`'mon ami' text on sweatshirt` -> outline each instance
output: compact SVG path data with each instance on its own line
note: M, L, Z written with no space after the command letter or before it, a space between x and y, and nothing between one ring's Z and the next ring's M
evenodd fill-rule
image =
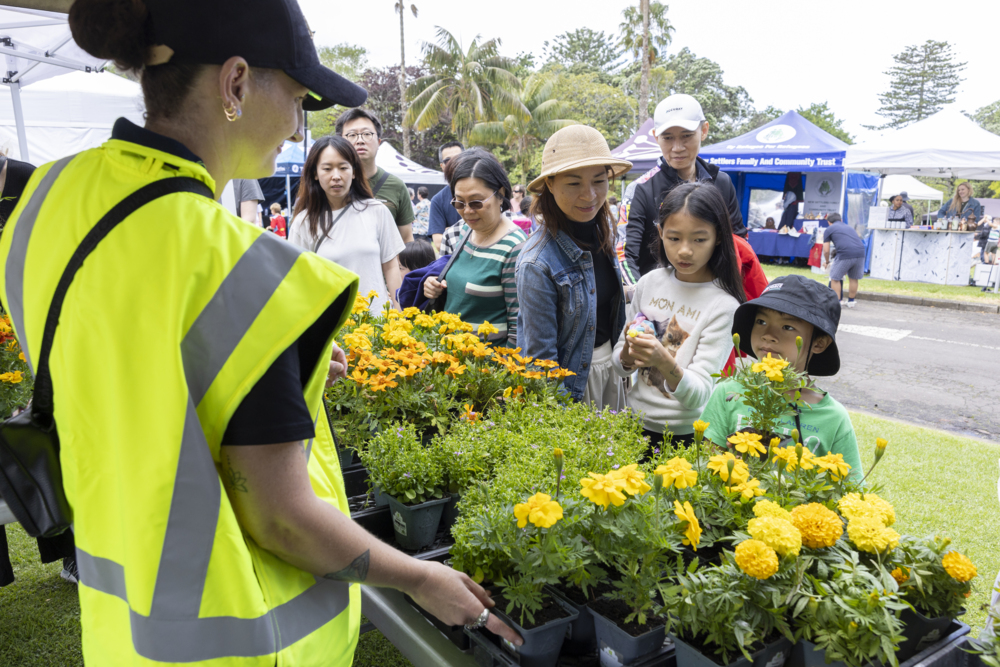
M675 391L669 392L658 370L639 367L638 380L628 392L630 408L644 414L645 427L656 432L671 431L676 435L685 435L693 432L693 422L699 418L712 393L715 382L711 375L722 371L733 347L731 332L734 314L739 302L714 282L688 283L677 279L672 268L661 268L644 275L637 284L633 298L627 309L627 322L631 323L639 311L655 324L656 335L685 371ZM630 375L635 369L627 371L622 367L621 354L627 333L627 329L621 333L612 355L614 370L623 377Z

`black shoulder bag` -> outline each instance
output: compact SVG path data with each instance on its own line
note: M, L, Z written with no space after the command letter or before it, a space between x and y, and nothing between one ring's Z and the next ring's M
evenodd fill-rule
M52 537L66 531L72 520L71 510L64 493L59 457L60 444L54 418L53 391L49 367L49 358L61 310L67 291L83 262L112 229L147 203L169 194L188 192L214 199L214 195L204 183L194 178L175 177L156 181L139 189L120 202L91 229L72 256L55 290L47 316L37 363L33 400L27 409L0 425L0 494L30 537Z

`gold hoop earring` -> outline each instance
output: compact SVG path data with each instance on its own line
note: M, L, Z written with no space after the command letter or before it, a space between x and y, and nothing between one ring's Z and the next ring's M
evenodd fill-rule
M235 104L230 107L224 107L224 112L228 121L230 122L234 122L241 118L242 113L240 108L238 108Z

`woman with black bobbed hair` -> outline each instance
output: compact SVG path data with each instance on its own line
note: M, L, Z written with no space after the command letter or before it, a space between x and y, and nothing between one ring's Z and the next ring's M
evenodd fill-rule
M454 249L452 259L438 276L430 276L424 282L424 294L429 299L443 299L443 311L461 314L464 320L475 325L477 333L484 322L491 324L497 331L486 334L488 342L515 347L517 336L518 300L515 279L516 261L527 235L502 213L510 210L512 189L507 174L495 156L480 147L459 154L450 181L452 204L461 214L463 221L457 231L461 236Z
M295 0L75 0L68 16L74 39L85 51L140 75L146 109L145 128L120 119L106 144L38 168L0 238L0 295L40 387L50 374L61 472L70 518L76 541L84 659L87 664L294 665L351 666L360 626L360 584L398 588L449 625L485 625L518 644L519 638L487 610L494 603L469 577L439 563L416 560L389 546L352 521L323 400L325 385L345 376L347 361L333 340L355 303L357 275L244 222L216 202L229 180L270 176L284 140L302 141L303 110L363 104L367 93L320 64L307 24ZM103 350L101 373L93 372L94 350ZM50 306L59 323L54 338L50 333Z

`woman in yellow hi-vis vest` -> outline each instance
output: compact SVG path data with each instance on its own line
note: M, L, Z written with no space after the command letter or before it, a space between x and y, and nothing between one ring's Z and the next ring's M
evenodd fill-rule
M239 220L214 201L230 179L269 176L283 140L301 141L302 110L363 104L367 93L320 65L307 25L295 0L75 0L69 19L77 43L88 52L141 72L147 119L145 129L120 119L105 145L38 168L0 240L0 291L30 363L37 363L44 325L57 283L75 251L106 213L149 184L183 176L198 187L157 198L130 214L96 245L68 289L49 359L66 495L72 507L79 565L84 657L88 664L350 665L358 634L361 583L399 588L448 624L485 624L515 642L520 639L486 610L493 604L480 586L450 568L409 558L369 535L349 518L342 477L323 405L324 384L343 375L346 361L332 339L353 305L357 276Z

